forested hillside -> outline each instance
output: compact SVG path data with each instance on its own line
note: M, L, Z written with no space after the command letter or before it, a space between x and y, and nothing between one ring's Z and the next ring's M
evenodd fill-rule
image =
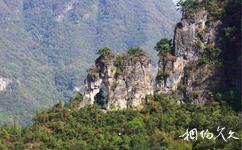
M210 149L229 150L240 150L242 145L241 108L241 20L241 0L188 0L178 2L183 15L180 23L176 26L174 42L163 38L157 42L153 52L159 55L159 71L154 75L158 90L154 90L153 84L149 83L152 72L151 62L149 58L141 48L129 48L127 54L115 56L110 48L103 48L98 51L99 56L95 62L95 66L88 69L85 93L77 92L75 97L66 102L62 101L50 108L38 111L33 120L33 124L23 128L16 123L11 126L3 125L0 129L0 149L71 149L75 150L84 149L101 149L105 150L122 149L127 150L131 149L144 150L206 150ZM180 80L165 80L170 78L177 78ZM167 81L176 87L168 86ZM173 67L176 63L181 64L177 66ZM108 107L104 106L105 101Z
M50 0L1 0L0 5L0 86L4 87L0 92L0 125L4 122L13 123L13 121L24 124L29 123L35 111L41 108L55 104L59 100L68 99L73 95L75 90L83 87L83 80L86 75L86 69L92 65L98 49L105 46L112 48L116 52L120 52L132 46L141 46L154 58L155 54L152 52L152 48L156 41L161 37L172 38L174 27L179 18L179 14L175 9L175 5L172 1L164 0L159 1L153 0L148 1L142 0L136 0L132 1L126 0L117 0L113 1L105 0Z
M175 103L176 98L163 95L148 96L149 103L140 111L136 111L129 109L124 111L104 112L96 105L91 106L76 110L73 106L82 99L79 95L68 104L60 103L56 105L52 108L37 114L35 118L34 123L31 127L26 128L22 128L16 125L12 127L3 126L0 131L0 148L4 150L11 149L60 149L58 150L68 149L77 150L82 149L86 150L93 149L101 149L105 150L122 149L127 150L131 149L140 150L152 149L157 150L200 150L209 149L238 150L241 148L241 141L242 135L240 123L241 115L233 111L228 105L215 102L210 103L206 106L198 107L189 104L180 106ZM198 134L198 140L188 138L188 141L179 136L183 135L188 128L190 130L196 127L199 132L205 129L204 138ZM226 129L223 130L224 140L220 134L220 137L213 139L219 135L218 127ZM233 136L240 139L229 138L229 130L235 133ZM210 140L206 137L210 137L212 132L214 137ZM191 137L196 137L194 133Z

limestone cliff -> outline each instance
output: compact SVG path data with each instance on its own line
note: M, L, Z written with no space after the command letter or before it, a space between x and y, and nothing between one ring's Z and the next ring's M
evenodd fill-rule
M138 109L142 108L143 104L145 104L145 99L147 94L153 94L153 74L152 65L151 61L142 50L138 49L130 49L127 55L119 55L115 56L111 53L105 56L100 56L96 61L95 67L89 70L88 75L85 81L85 90L84 99L80 106L82 107L86 105L95 103L95 96L102 90L106 93L106 98L104 108L110 110L117 110L129 108Z
M192 16L188 16L184 15L180 23L178 23L175 29L175 33L173 43L173 49L172 53L160 53L158 67L159 65L159 71L157 76L163 76L163 78L158 78L161 80L157 80L156 91L160 93L170 93L174 92L178 90L182 97L182 99L193 99L194 102L198 104L203 103L209 100L208 91L208 86L211 80L215 81L213 78L216 73L214 62L207 60L208 56L204 57L215 44L216 40L217 29L220 25L220 21L216 21L216 22L212 24L209 19L209 13L205 10L199 10L196 14ZM204 61L210 61L209 63L205 63Z
M128 54L115 56L110 50L106 49L100 52L100 56L96 61L96 65L88 71L88 75L85 81L85 90L84 99L80 106L81 107L90 104L94 104L100 92L104 91L105 99L103 105L104 108L108 110L116 110L129 108L140 109L146 101L146 95L156 93L160 93L171 94L176 93L179 95L181 102L190 101L195 104L200 104L208 102L210 99L210 91L214 90L220 79L218 75L219 71L217 68L216 59L219 52L215 45L216 45L217 39L216 39L221 22L219 20L215 21L211 19L207 10L202 8L196 11L194 15L190 15L183 14L182 21L176 25L173 42L170 42L170 51L160 49L159 53L158 74L155 74L153 70L151 60L146 56L142 50L130 48Z

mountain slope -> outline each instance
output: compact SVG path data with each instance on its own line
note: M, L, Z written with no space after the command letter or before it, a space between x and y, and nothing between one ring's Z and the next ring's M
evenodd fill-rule
M179 14L175 10L175 5L171 1L163 0L159 1L153 0L149 1L141 0L136 0L132 1L124 0L111 1L105 0L86 0L82 1L72 0L55 0L51 1L47 0L4 0L0 2L0 75L1 79L12 81L7 84L6 88L0 91L0 124L4 122L10 122L29 123L33 113L39 108L57 103L57 99L67 99L72 95L75 88L81 86L83 80L86 75L85 71L92 65L92 61L96 56L96 51L100 48L106 46L110 47L116 52L121 52L129 47L136 46L141 46L154 58L153 50L149 51L161 37L171 38L175 24L179 18ZM1 86L6 83L2 82Z
M3 126L0 130L0 149L53 149L58 150L69 149L73 150L80 149L98 149L102 150L111 149L122 149L127 150L136 149L175 150L196 150L207 149L236 150L241 148L241 128L240 123L241 114L232 111L227 105L214 102L201 107L194 107L194 105L185 104L178 106L173 97L169 97L162 95L149 96L149 101L141 111L135 111L131 109L120 111L112 111L104 112L98 107L94 105L77 110L69 107L71 103L60 103L51 108L36 115L33 125L23 128L16 125L12 126ZM240 139L228 138L231 131L233 137L237 137ZM221 127L223 130L222 136L220 133Z

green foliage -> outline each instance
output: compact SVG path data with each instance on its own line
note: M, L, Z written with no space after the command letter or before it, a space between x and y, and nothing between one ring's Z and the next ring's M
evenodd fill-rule
M115 66L117 67L121 67L125 64L122 63L124 63L123 58L121 55L117 55L115 61Z
M124 59L125 56L119 55L118 54L115 58L115 60L114 64L116 68L116 75L121 75L123 73Z
M137 48L129 48L128 51L128 55L131 57L138 57L142 51L142 48L141 50L138 46Z
M171 39L170 42L168 39L164 38L163 38L158 42L157 42L156 46L154 48L155 50L161 53L171 53L172 49L171 43Z
M64 105L71 107L69 108L78 108L81 102L82 100L83 102L83 94L82 96L81 92L76 92L76 94L74 98L70 100L71 101L67 104Z
M211 59L215 60L219 60L219 57L221 53L221 49L217 47L207 47L205 50L207 54L208 55L210 60L213 60Z
M220 48L218 49L208 48L208 53L212 54L211 56L215 58L219 55L219 59L216 60L220 63L223 70L223 86L219 86L214 93L215 96L218 92L222 94L222 99L228 102L235 110L239 111L241 108L241 18L241 4L241 0L226 0L216 4L210 5L210 7L220 7L221 10L217 9L217 13L215 8L214 12L218 14L220 13L219 18L221 20L222 24L220 27L219 35L216 46ZM217 99L221 99L221 96L218 96Z
M99 73L97 68L93 67L91 69L90 67L87 71L88 75L89 75L94 78L98 78L99 77Z
M200 60L201 61L205 64L207 64L213 62L217 63L221 62L221 51L222 53L221 49L215 46L210 44L206 44L204 49L202 50Z
M179 84L177 88L177 90L182 92L182 93L186 92L187 86L186 84Z
M209 13L209 21L213 22L220 17L221 17L223 10L223 6L225 6L221 4L224 4L219 0L204 0L199 2L198 0L180 0L177 4L177 5L182 12L183 12L186 17L194 17L194 16L198 10L206 9Z
M209 20L213 22L220 18L222 14L224 9L223 6L225 5L222 5L221 0L206 0L201 4L204 5L207 10L208 10L209 14Z
M116 50L115 52L123 52L130 47L139 45L147 48L152 47L160 36L169 37L173 36L173 26L179 19L179 13L175 11L172 1L160 1L154 0L142 2L138 0L108 1L84 0L80 1L58 0L16 0L12 1L6 0L0 0L0 6L1 10L0 21L0 77L5 77L13 81L6 92L0 92L0 111L3 116L0 120L0 126L4 123L13 123L13 119L17 122L25 125L30 124L35 111L43 107L53 106L60 99L69 100L73 95L73 88L76 86L84 87L83 81L86 76L86 71L93 63L93 61L96 57L96 51L102 47L109 47ZM161 18L167 24L162 24L148 21L148 19L154 19ZM71 10L65 11L67 7L73 7ZM150 53L155 59L156 54ZM151 1L156 5L149 5ZM153 10L156 12L147 11L145 10Z
M109 48L105 47L105 48L100 49L97 54L98 54L102 57L106 57L112 54L112 50Z
M214 91L212 96L214 100L218 101L219 102L225 102L229 103L232 106L234 110L239 111L241 110L241 97L240 92L239 94L236 90L230 89L232 88L228 87L224 89L223 89L219 91L218 89L218 91Z
M82 96L81 92L77 92L74 98L74 100L81 101L83 100L83 94Z
M177 4L177 5L182 12L187 16L194 16L195 14L196 9L198 8L199 4L198 0L180 0Z
M156 78L157 81L164 80L165 80L169 77L169 73L165 72L167 71L159 70L157 75Z
M143 50L141 48L137 47L135 48L129 48L128 51L128 58L131 60L136 61L140 61L140 57L143 53Z
M209 141L201 140L186 142L180 137L187 129L197 128L199 130L207 129L211 132L216 134L217 126L226 127L226 133L230 130L236 132L236 136L241 137L240 114L233 111L225 104L220 104L216 102L212 102L208 105L195 107L194 105L185 104L183 105L177 105L173 96L157 95L149 95L147 98L148 104L140 111L136 111L129 109L122 111L103 112L95 105L85 107L79 110L56 106L50 109L44 111L38 114L33 125L28 127L22 128L15 126L9 127L4 125L0 131L0 149L22 149L31 147L35 149L143 149L192 150L207 149L211 148L228 149L240 149L240 140L231 140L227 143L220 139ZM44 114L48 118L43 123L42 115Z

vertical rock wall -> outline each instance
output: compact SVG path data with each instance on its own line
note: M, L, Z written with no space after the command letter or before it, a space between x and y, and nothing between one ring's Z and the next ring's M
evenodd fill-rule
M137 109L141 109L145 102L146 95L156 93L161 93L170 94L176 91L179 92L183 100L190 99L196 104L200 104L209 101L209 88L219 77L214 78L216 75L215 65L211 62L210 64L201 64L201 59L204 54L204 49L209 45L215 45L216 41L217 32L220 22L218 21L212 24L209 20L208 12L205 10L200 10L193 16L188 17L184 15L180 23L178 23L175 29L173 44L173 53L159 53L158 74L154 75L152 67L151 60L142 52L134 56L126 55L122 55L122 66L116 66L116 57L112 55L104 57L100 57L96 60L96 64L94 73L89 73L85 81L86 87L84 100L81 105L92 104L95 102L95 96L99 93L102 83L105 87L107 96L107 102L106 109L111 110L116 110L130 108Z
M196 92L197 96L194 97L194 102L200 104L198 103L203 103L208 100L207 94L204 93L208 91L207 88L208 82L212 77L215 73L215 68L211 65L202 65L198 68L193 68L198 66L199 62L205 47L208 44L214 45L216 41L217 28L219 25L219 21L216 22L215 25L211 26L208 17L208 12L205 10L200 10L192 17L187 17L183 16L180 23L178 23L175 29L175 33L173 43L173 54L159 54L159 72L162 72L162 76L166 75L163 79L157 80L156 89L157 93L171 93L177 90L181 85L184 86L182 90L184 99L188 98L188 95ZM200 84L194 82L197 82L199 77Z
M93 104L95 100L94 96L99 93L102 83L104 85L106 90L107 96L107 101L106 110L119 110L129 108L137 109L141 109L146 102L146 95L153 94L153 76L154 78L151 61L142 51L138 56L133 57L126 55L122 55L122 66L115 66L115 56L108 56L105 58L100 58L96 60L96 65L94 69L92 69L96 71L96 74L88 74L88 75L85 81L85 86L86 84L85 90L84 99L80 107L82 107L88 104Z

